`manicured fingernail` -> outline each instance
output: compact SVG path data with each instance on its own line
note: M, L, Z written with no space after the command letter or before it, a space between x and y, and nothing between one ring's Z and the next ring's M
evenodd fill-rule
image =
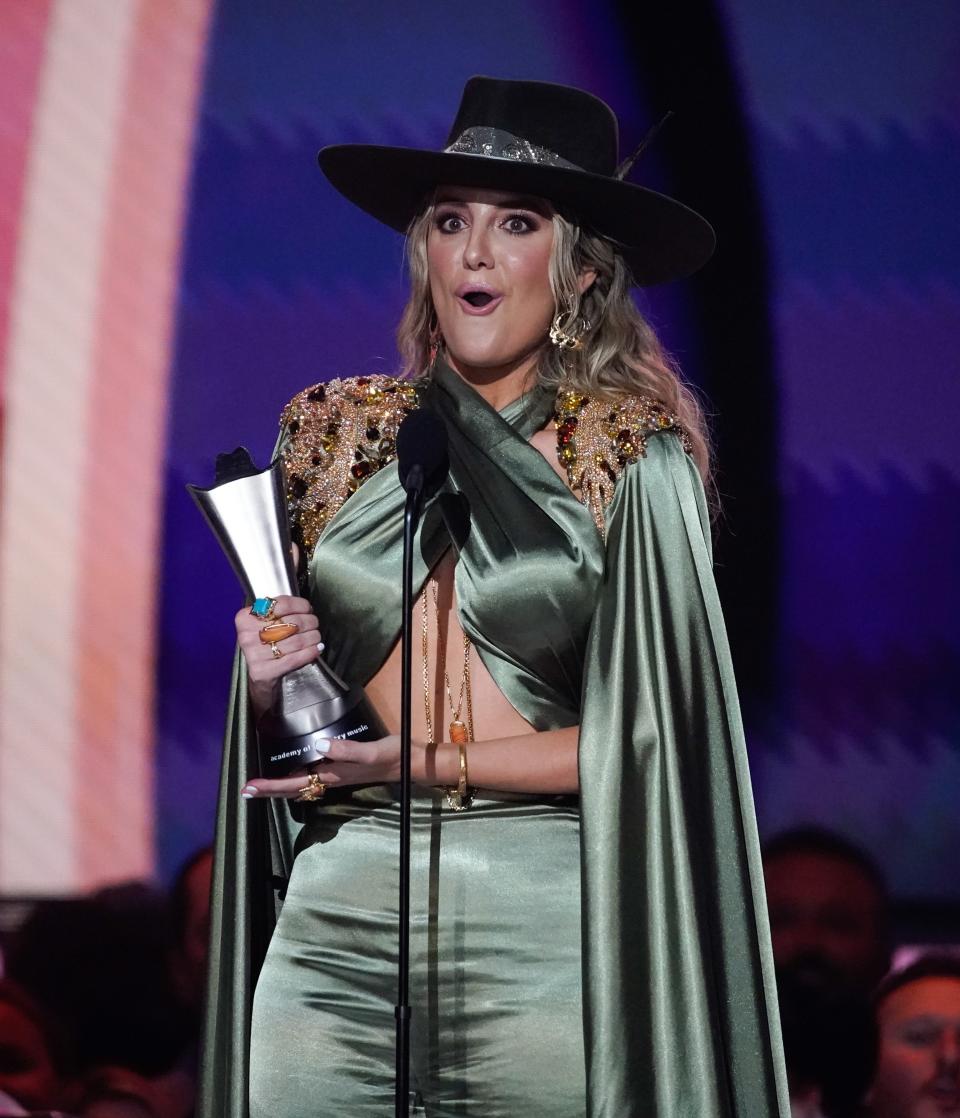
M254 798L257 793L257 789L252 786L247 786L242 790L241 794L242 798L249 799Z
M321 642L317 644L317 650L322 653L325 649L325 647L326 647L324 642Z
M321 739L315 743L315 748L318 753L325 754L329 752L331 743L329 739Z

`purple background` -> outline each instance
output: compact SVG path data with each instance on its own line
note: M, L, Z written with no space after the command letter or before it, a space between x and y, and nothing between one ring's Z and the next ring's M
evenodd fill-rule
M775 487L776 516L757 526L771 583L748 600L750 588L722 582L736 642L759 815L763 832L814 819L844 831L876 852L901 896L960 898L954 853L960 846L960 759L958 595L960 453L955 432L960 408L960 228L956 200L960 171L960 9L952 3L729 1L680 5L693 39L714 19L722 34L708 48L726 68L750 167L713 155L696 177L696 203L717 220L709 199L755 178L755 220L771 267L748 310L773 342L763 366L762 425L774 448L735 473L736 492L724 491L730 509L750 509L751 488ZM393 332L405 296L400 239L340 200L315 169L316 149L341 140L441 147L467 75L551 79L588 88L614 105L628 150L668 105L636 49L645 25L628 4L487 2L481 11L426 2L399 13L395 5L275 3L221 0L212 31L189 202L170 421L158 712L158 844L165 874L209 837L238 594L227 568L183 491L183 482L210 480L214 453L242 442L266 460L285 399L313 381L396 368ZM717 400L742 374L743 320L720 347L702 333L709 283L652 291L646 306L686 369ZM633 175L637 181L674 186L680 175L670 156L718 93L711 71L683 74L688 107ZM717 267L750 266L749 248L721 226ZM726 414L721 450L728 458L758 435ZM766 658L777 666L773 688L753 667Z

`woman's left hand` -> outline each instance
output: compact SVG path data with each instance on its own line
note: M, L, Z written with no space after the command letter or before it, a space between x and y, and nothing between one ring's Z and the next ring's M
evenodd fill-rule
M398 734L372 741L332 739L324 760L288 777L277 779L258 778L249 781L241 791L245 799L274 797L296 799L305 788L307 775L316 774L325 786L394 783L400 781L400 739Z

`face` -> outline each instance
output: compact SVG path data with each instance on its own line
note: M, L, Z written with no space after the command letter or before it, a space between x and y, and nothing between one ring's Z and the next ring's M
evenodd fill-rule
M556 310L549 280L549 265L554 236L551 207L544 200L473 188L445 187L439 189L427 243L430 290L449 364L463 374L489 380L501 374L531 367L545 341Z
M882 930L881 899L875 886L858 867L842 859L817 854L797 852L778 856L764 863L764 871L775 963L782 968L811 969L811 981L815 981L817 967L823 967L825 981L843 980L853 988L868 988L880 977L886 963Z
M873 1118L960 1118L960 979L931 977L916 980L890 994L878 1007L879 1050L876 1075L868 1097Z

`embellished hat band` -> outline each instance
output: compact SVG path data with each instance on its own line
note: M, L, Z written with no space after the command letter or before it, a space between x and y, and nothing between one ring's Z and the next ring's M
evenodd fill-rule
M491 158L504 159L530 164L543 165L582 171L582 168L551 151L501 129L484 126L477 126L466 129L451 145L444 149L445 153L466 154Z

